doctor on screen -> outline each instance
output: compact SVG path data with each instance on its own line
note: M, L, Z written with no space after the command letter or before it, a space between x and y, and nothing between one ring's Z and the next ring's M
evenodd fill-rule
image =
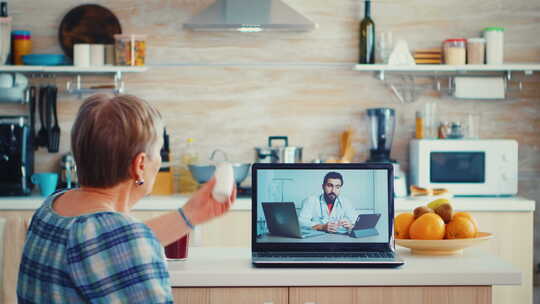
M299 217L300 226L328 232L337 232L339 227L343 227L348 230L352 229L351 219L355 213L354 209L348 200L340 196L341 189L343 185L343 178L341 174L337 172L330 172L325 175L322 186L323 193L321 194L310 196L303 200L302 208Z

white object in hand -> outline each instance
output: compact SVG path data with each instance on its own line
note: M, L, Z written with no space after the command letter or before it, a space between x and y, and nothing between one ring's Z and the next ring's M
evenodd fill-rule
M234 183L234 176L233 169L231 164L227 162L217 164L214 175L216 178L216 183L213 188L212 195L215 200L222 203L226 202L230 196L232 192Z

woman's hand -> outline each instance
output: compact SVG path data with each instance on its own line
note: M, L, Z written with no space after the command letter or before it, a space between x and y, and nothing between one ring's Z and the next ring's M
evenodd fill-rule
M237 190L235 185L227 202L221 203L215 200L212 196L212 191L216 183L215 176L205 184L196 192L193 195L183 207L184 212L189 220L194 226L205 222L222 215L228 211L236 199Z

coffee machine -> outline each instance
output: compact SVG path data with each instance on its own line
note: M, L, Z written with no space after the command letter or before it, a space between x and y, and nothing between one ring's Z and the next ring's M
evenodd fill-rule
M390 108L372 108L367 110L367 114L369 119L370 129L370 141L371 145L369 158L366 162L391 163L394 168L394 193L396 197L407 196L406 176L400 169L399 163L390 157L391 147L396 125L395 110Z
M0 116L0 195L4 196L23 195L29 195L33 187L31 181L31 177L33 173L34 151L32 143L32 139L28 117L26 116Z

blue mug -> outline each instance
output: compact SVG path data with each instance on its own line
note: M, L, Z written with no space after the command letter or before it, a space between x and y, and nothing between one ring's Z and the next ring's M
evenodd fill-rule
M32 183L37 185L39 186L41 195L46 197L53 193L56 189L58 178L58 174L56 173L49 173L45 172L47 173L36 173L32 175L31 179Z

